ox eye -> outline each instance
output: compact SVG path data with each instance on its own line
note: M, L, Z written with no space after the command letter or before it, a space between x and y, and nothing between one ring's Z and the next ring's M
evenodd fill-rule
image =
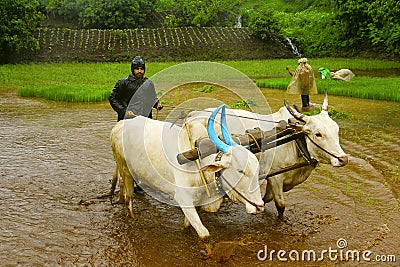
M317 136L315 137L321 138L322 136L322 134L318 132L319 133L314 134Z

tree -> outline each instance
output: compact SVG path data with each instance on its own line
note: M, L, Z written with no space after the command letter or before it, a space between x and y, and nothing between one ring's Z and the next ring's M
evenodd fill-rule
M48 9L52 11L56 17L61 16L65 22L74 24L80 28L114 29L119 29L136 28L144 26L148 14L154 12L154 4L155 0L49 0Z
M223 26L232 26L236 23L236 18L239 14L239 10L240 0L204 0L200 1L186 0L173 0L163 4L164 8L167 9L167 14L164 23L166 27L177 26L194 26L198 27Z
M399 32L400 28L400 4L398 0L367 0L363 1L353 0L337 0L338 9L336 17L337 21L343 25L342 40L346 43L347 47L352 48L358 51L362 49L370 50L378 52L385 52L392 55L400 55L400 50L399 46L400 36Z
M40 3L36 0L3 0L3 2L0 6L0 62L7 62L11 60L12 56L14 56L24 49L35 50L39 49L39 45L37 39L33 36L33 31L40 26L44 16L37 9Z
M253 12L249 16L249 28L255 36L257 36L264 40L270 39L280 35L280 30L281 26L275 15L276 12L272 9L267 7Z
M118 29L137 28L143 25L146 19L146 16L154 11L154 1L142 0L141 1L135 0L81 0L85 8L79 13L79 21L84 28L94 28L103 29L107 28Z
M367 25L369 32L369 38L372 44L376 47L385 47L387 53L394 55L400 55L400 2L397 0L377 0L372 3L369 7L369 12L372 18L372 22Z

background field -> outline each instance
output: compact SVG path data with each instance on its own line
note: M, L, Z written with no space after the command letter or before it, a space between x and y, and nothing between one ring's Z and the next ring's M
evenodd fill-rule
M103 101L107 99L114 85L119 79L128 75L130 71L130 62L121 63L69 63L0 65L1 89L8 90L16 90L19 96L36 97L60 101L75 102L84 102ZM357 75L351 82L327 81L317 78L317 84L320 92L327 88L330 94L383 100L400 101L399 76L400 63L390 61L359 59L343 59L326 58L322 59L309 59L310 63L316 70L320 67L328 67L332 70L348 68L354 71ZM221 61L219 62L230 66L240 71L257 83L259 87L285 89L290 79L284 67L289 66L293 71L298 63L296 59L271 59L267 60ZM147 62L146 76L150 77L160 71L180 62ZM386 77L375 77L384 73ZM319 77L317 71L315 77Z
M28 52L22 55L22 60L37 62L68 62L72 61L87 62L108 62L129 61L136 55L141 55L150 61L183 61L206 60L237 60L275 58L289 58L294 57L288 42L284 40L273 40L263 41L251 35L250 30L246 28L212 27L184 27L180 28L172 28L112 30L53 28L42 28L36 31L35 35L39 42L40 50L36 52Z

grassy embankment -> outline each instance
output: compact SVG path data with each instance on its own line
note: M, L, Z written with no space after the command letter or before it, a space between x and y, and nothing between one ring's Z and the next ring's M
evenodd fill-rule
M130 63L62 63L18 65L0 65L1 89L12 90L17 90L17 95L25 97L36 97L58 101L75 102L88 102L103 101L107 99L112 88L117 80L129 74ZM357 76L350 82L317 80L317 85L322 92L327 87L330 94L393 101L400 101L400 77L374 78ZM237 69L253 79L269 77L274 77L256 81L260 87L285 89L290 79L284 67L289 66L293 71L297 65L297 59L274 59L270 60L238 61L226 61L222 63ZM347 68L354 70L375 70L400 68L400 63L377 60L355 59L341 59L325 58L323 59L312 59L308 61L315 70L321 67L326 67L332 70ZM173 62L148 62L146 67L147 71L146 76L150 77L161 70L179 63Z

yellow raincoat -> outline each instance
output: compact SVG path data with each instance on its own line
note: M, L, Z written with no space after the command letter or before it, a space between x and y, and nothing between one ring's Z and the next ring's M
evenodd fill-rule
M299 64L287 88L287 93L292 94L309 95L318 93L313 70L311 66L307 62L306 58L299 59Z

